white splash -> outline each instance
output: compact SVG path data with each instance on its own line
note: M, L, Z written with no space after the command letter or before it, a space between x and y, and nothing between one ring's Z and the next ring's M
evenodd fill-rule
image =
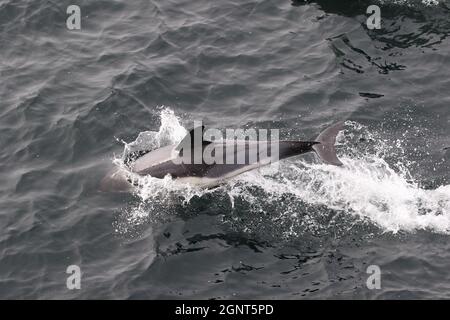
M450 185L442 186L435 190L425 190L410 182L400 174L396 172L381 158L374 158L372 162L345 157L340 157L345 167L337 167L320 164L310 164L300 161L284 164L281 168L282 172L281 176L265 176L257 171L247 173L238 178L246 183L260 187L273 197L279 197L284 194L289 193L312 205L322 205L335 210L342 210L350 214L368 218L386 231L396 232L400 230L411 231L422 229L429 229L439 232L450 233Z
M187 130L182 126L179 120L171 109L163 107L160 112L161 124L158 132L152 131L145 131L140 133L136 139L136 140L130 143L125 143L125 147L124 154L137 150L151 150L179 142L187 134Z

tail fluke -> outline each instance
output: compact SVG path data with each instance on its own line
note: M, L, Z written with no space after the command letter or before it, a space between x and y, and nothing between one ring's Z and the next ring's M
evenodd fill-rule
M324 163L339 166L344 165L337 157L334 145L335 143L337 134L342 130L344 125L344 120L329 127L319 134L319 135L315 140L319 143L312 146L313 149L319 157Z

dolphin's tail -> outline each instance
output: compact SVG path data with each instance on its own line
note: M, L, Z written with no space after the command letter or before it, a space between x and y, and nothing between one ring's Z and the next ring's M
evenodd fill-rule
M329 127L319 134L319 135L315 140L319 143L312 146L312 148L324 163L339 166L344 165L337 157L334 144L335 144L337 134L343 129L344 121L341 121Z

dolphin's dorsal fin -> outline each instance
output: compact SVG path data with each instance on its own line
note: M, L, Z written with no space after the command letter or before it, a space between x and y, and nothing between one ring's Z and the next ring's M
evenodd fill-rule
M206 140L205 141L203 135L205 130L205 126L202 125L194 128L189 131L187 135L183 138L175 148L176 151L179 151L187 147L191 149L193 149L196 145L194 141L196 136L201 138L201 146L205 146L213 142Z

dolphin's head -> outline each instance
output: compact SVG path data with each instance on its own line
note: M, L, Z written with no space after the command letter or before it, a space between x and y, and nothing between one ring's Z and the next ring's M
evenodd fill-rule
M123 169L117 169L117 168L108 172L105 176L101 181L99 187L100 191L105 192L129 192L133 190L133 186L130 182L126 174Z

